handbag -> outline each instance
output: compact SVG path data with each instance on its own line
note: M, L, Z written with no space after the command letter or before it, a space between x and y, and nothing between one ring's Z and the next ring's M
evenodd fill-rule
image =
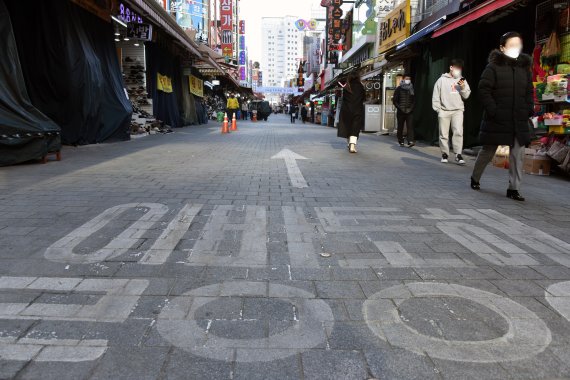
M559 141L555 141L551 146L547 153L547 155L553 159L557 162L560 163L564 162L566 158L570 151L570 148L564 144Z

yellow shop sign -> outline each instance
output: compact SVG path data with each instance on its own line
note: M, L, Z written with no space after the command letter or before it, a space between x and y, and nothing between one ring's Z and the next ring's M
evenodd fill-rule
M411 14L410 0L407 0L398 6L385 17L379 24L378 49L378 53L382 53L388 50L404 40L410 35L410 12Z
M170 77L157 73L157 90L160 91L167 93L172 93L173 91L172 85L172 81Z

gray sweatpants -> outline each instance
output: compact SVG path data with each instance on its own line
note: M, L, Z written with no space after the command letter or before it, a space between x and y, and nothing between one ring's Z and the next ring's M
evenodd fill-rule
M453 133L452 140L453 149L455 154L462 154L463 144L463 126L464 114L463 110L448 111L440 110L438 114L439 128L439 141L441 153L449 156L449 136L450 126Z
M509 165L509 190L520 190L523 172L523 153L525 152L515 137L514 146L510 148ZM474 167L472 177L475 181L479 182L482 175L485 169L492 160L498 147L495 145L484 145L478 155Z

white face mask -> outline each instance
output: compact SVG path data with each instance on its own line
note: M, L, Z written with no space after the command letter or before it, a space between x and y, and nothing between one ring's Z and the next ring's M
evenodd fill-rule
M403 80L404 84L409 84L412 82L409 80Z
M451 73L453 77L453 78L458 79L461 77L462 73L462 71L458 69L453 69L452 68Z
M505 55L511 58L516 59L518 58L520 54L522 49L517 47L513 47L515 48L510 48L506 49L503 51Z

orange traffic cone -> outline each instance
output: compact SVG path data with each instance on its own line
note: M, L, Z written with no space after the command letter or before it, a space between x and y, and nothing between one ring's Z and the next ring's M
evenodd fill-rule
M222 129L221 133L224 134L229 133L228 126L228 117L226 112L224 115L224 119L222 127Z
M234 112L232 120L231 131L237 131L237 124L236 113Z

